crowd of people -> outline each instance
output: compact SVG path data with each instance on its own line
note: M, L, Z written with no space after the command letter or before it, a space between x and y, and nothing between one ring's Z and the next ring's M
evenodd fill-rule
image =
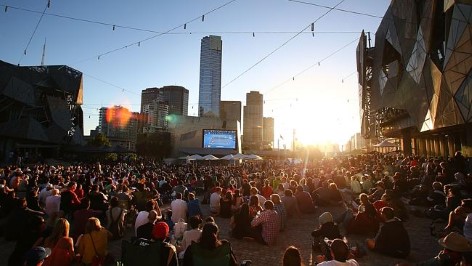
M312 248L318 265L358 265L357 258L365 254L368 250L397 258L407 258L410 252L410 237L403 224L412 214L446 220L446 226L440 230L439 243L445 248L439 255L420 265L457 265L461 262L470 263L472 232L472 177L467 159L457 152L453 158L427 158L416 156L369 154L348 157L343 156L298 164L268 160L230 165L202 165L196 164L168 165L142 159L131 162L88 163L75 163L68 165L33 164L29 165L8 165L0 170L0 217L2 233L7 240L16 241L14 250L8 259L8 265L60 265L110 263L114 260L109 251L109 241L122 239L127 229L133 230L133 237L129 242L143 245L159 245L162 251L160 265L211 265L204 262L212 257L214 265L237 265L238 261L232 250L230 241L219 239L219 228L213 217L229 220L232 239L253 239L262 245L275 246L281 232L290 230L292 221L308 214L317 218L319 225L315 230L306 231L313 236ZM290 246L281 259L281 265L303 265L298 247ZM326 212L315 216L315 210L331 206L345 208L340 216ZM349 240L349 234L367 235L365 242L354 246ZM201 204L209 204L209 213L203 212ZM376 238L367 238L374 233Z

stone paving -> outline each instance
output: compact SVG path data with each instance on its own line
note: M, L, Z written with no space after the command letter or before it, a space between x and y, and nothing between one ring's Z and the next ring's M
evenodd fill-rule
M318 224L318 216L325 211L331 211L335 217L342 212L342 208L328 207L330 208L319 208L315 214L304 215L299 218L289 220L287 228L281 233L275 246L263 246L251 240L239 240L231 238L229 234L229 219L225 219L217 217L215 219L220 228L220 238L230 240L236 256L239 262L243 260L252 260L254 266L263 265L281 265L283 254L285 250L288 246L293 245L300 249L305 265L308 266L313 265L312 258L320 254L312 254L311 249L312 238L310 233ZM403 262L414 263L422 261L432 257L436 255L440 249L436 239L430 235L429 227L431 220L412 216L406 223L405 221L405 226L410 235L411 245L411 255L405 260L391 258L371 252L357 261L362 265L380 266L383 265L393 265ZM0 265L5 265L8 257L13 250L14 242L7 242L2 238L0 238ZM118 259L121 253L121 241L111 241L109 247L111 253ZM348 240L362 242L367 236L348 235ZM209 205L202 205L204 214L209 214ZM131 229L126 234L125 238L131 237L133 233Z

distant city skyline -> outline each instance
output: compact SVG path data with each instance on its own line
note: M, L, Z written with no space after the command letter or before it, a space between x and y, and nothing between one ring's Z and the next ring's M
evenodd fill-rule
M83 90L84 130L86 134L97 126L100 108L121 105L135 112L140 111L141 89L174 85L183 86L189 90L188 116L198 116L198 110L201 38L211 35L221 36L224 43L221 78L221 101L241 101L245 106L245 94L250 91L260 91L264 96L264 115L275 119L275 136L283 135L285 140L290 139L295 127L299 139L307 144L328 141L343 142L360 129L358 90L356 79L355 48L361 31L371 32L372 40L390 0L343 1L339 4L330 0L316 0L318 6L292 1L279 1L179 0L168 2L143 0L139 5L124 0L82 1L78 2L62 1L51 1L49 9L47 0L34 1L18 0L0 2L3 11L0 17L0 60L17 65L39 65L44 57L45 65L67 65L83 73Z

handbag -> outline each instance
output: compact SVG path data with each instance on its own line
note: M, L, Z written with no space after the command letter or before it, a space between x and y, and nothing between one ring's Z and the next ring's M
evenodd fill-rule
M100 266L111 265L115 264L115 260L113 258L110 254L104 255L106 256L101 256L97 253L91 233L89 235L91 239L95 254L90 265L93 266Z

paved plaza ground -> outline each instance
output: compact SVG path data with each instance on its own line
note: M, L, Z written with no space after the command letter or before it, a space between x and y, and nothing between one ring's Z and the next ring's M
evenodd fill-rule
M311 249L312 238L310 233L318 224L318 216L325 211L330 211L335 216L341 213L343 209L339 207L319 208L315 214L304 215L299 218L289 220L287 228L281 233L275 246L263 246L251 240L239 240L231 238L229 232L229 225L230 219L225 219L216 217L216 221L220 228L220 237L226 239L230 240L234 251L239 262L243 260L252 260L254 266L262 265L266 266L273 265L280 265L284 251L288 246L293 245L299 248L306 266L313 265L313 259L317 254L312 254ZM411 246L411 255L405 260L391 258L370 252L358 261L361 265L371 266L394 265L401 262L406 262L413 263L423 261L436 255L440 249L436 239L430 235L429 226L432 220L411 216L411 218L404 224L410 234ZM2 237L0 240L0 265L6 265L7 259L13 249L14 242L6 242ZM119 259L121 252L121 241L112 241L110 244L110 250L115 257ZM348 235L348 241L363 241L367 236ZM209 205L202 205L204 214L209 214ZM125 238L130 238L133 232L129 229Z

